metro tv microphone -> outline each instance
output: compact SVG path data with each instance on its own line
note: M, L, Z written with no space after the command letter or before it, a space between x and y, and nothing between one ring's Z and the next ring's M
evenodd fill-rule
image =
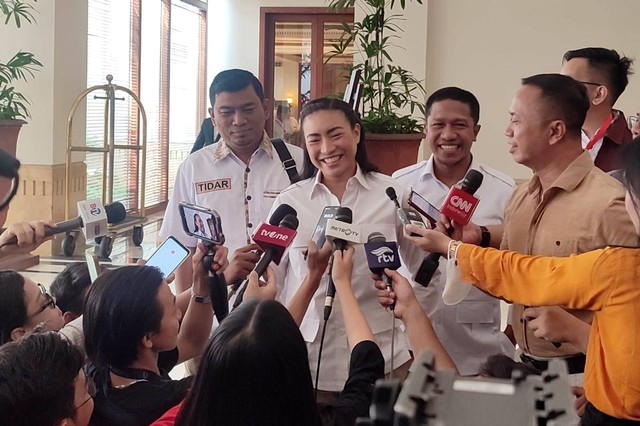
M107 224L110 223L116 224L122 222L126 216L126 212L122 203L116 202L109 205L105 208L99 200L86 200L77 202L79 216L76 218L57 223L55 228L51 227L45 227L45 236L49 236L81 229L87 240L107 235ZM6 245L17 244L17 238L13 237L6 242Z
M360 232L359 228L351 227L352 219L352 210L346 207L339 207L335 215L335 219L328 219L325 236L332 242L334 250L344 250L348 241L355 239L359 242ZM327 321L330 316L335 295L335 287L332 276L332 269L333 259L329 267L329 279L326 290L324 310L324 320Z
M481 185L483 180L483 174L472 169L467 172L460 188L452 187L440 210L440 212L457 223L463 225L467 225L479 201L474 195L473 195ZM424 259L419 269L414 278L415 281L424 286L428 285L439 265L440 253L432 253ZM451 228L448 232L450 233L453 229Z
M259 277L263 275L271 261L278 265L284 253L295 237L297 233L296 231L299 224L297 217L297 211L287 204L283 204L278 206L270 218L268 223L260 222L252 236L252 240L256 244L263 250L263 254L254 268ZM237 307L242 301L248 282L248 277L239 286L241 289L234 303L233 308Z
M380 276L387 287L387 290L392 291L392 284L390 279L384 272L385 268L396 270L401 266L396 242L387 242L383 234L379 232L373 232L368 236L367 241L364 246L368 265L371 272Z

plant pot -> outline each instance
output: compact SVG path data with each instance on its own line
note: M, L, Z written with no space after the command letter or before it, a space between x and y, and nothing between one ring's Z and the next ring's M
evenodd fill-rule
M365 139L368 157L370 161L377 165L382 173L390 175L395 171L404 167L415 164L417 161L418 152L422 139L426 136L422 133L417 133L413 134L366 134Z
M0 120L0 147L7 152L15 157L16 153L17 142L18 134L22 125L26 123L26 121L17 119L6 119L4 120ZM6 178L0 178L0 198L4 196L11 188L11 181ZM8 211L8 207L0 212L0 227L2 227L5 223Z

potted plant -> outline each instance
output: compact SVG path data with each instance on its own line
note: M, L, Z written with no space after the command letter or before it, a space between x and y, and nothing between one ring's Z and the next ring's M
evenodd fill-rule
M22 125L26 123L24 119L31 116L26 106L30 103L26 97L14 87L15 82L26 82L42 64L35 58L32 53L19 51L5 63L0 58L0 147L15 157L18 133ZM36 23L33 15L34 7L20 0L0 0L0 11L4 19L4 25L14 23L19 29L23 22ZM1 182L0 187L0 193L5 193L8 188L9 182ZM6 216L6 209L0 216L0 227L4 222Z
M394 13L394 6L398 5L404 11L407 0L330 0L329 8L338 10L348 7L360 7L365 13L361 20L350 24L344 22L342 35L338 42L332 45L327 58L346 54L353 44L360 53L361 61L356 56L350 70L361 69L361 118L366 131L368 153L374 163L380 167L382 171L389 174L398 169L416 162L418 149L423 136L423 124L415 118L414 113L420 112L424 118L424 99L425 91L421 81L415 78L410 71L394 64L389 51L403 30L398 23L403 20L402 14ZM419 4L423 4L422 0L414 0Z

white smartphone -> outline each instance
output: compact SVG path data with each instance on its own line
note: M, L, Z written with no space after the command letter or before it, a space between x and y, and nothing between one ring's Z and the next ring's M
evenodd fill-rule
M190 252L190 251L176 239L172 236L169 236L156 250L151 256L146 263L147 266L153 266L159 268L162 273L166 277L173 273L177 267L186 260Z
M87 264L91 281L91 283L95 282L100 272L100 266L98 257L94 254L93 254L88 251L85 254Z

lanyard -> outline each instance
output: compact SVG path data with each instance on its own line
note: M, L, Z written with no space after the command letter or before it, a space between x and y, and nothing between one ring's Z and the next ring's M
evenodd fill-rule
M605 120L601 126L591 139L585 148L587 150L591 150L596 143L598 141L602 138L608 129L611 125L613 121L614 116L612 112Z

